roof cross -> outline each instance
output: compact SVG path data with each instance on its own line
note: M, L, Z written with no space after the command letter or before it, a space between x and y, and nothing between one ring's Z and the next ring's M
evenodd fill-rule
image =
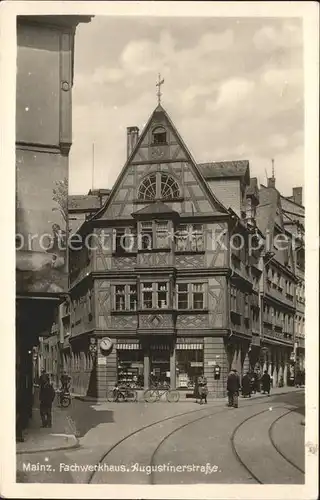
M162 78L161 80L161 76L159 72L158 77L158 82L156 83L156 87L158 87L157 95L158 99L158 103L160 106L161 100L161 95L162 97L161 89L161 85L164 84L164 79Z

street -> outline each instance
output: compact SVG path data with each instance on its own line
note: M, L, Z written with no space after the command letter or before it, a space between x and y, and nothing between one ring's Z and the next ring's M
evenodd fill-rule
M304 426L300 424L304 418L304 392L300 390L248 399L240 399L239 409L228 408L225 401L213 400L201 406L193 402L165 403L105 403L95 404L74 399L70 408L65 410L54 409L54 417L63 411L72 423L79 442L79 448L45 452L23 453L17 454L17 481L33 483L79 483L168 484L208 483L217 484L231 483L254 484L304 484Z

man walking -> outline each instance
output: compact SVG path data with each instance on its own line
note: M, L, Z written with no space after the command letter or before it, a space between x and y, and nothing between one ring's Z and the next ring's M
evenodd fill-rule
M262 392L265 393L267 393L269 397L270 396L271 378L267 371L265 370L263 375L261 379L262 388Z
M228 406L231 407L238 408L238 399L240 387L240 378L238 373L236 369L232 369L228 376L227 383L228 402Z
M50 382L49 376L44 382L40 387L39 399L40 401L40 414L42 421L42 427L52 427L52 404L55 397L55 392L53 386Z

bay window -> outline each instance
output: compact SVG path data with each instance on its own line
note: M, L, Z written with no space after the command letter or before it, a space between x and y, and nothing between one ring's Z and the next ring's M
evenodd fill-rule
M169 299L168 286L168 282L160 282L156 283L150 282L143 282L141 286L142 302L142 309L164 309L168 308Z
M200 284L192 284L192 296L193 308L196 309L203 309L204 307L204 284L202 283Z
M114 304L114 311L135 311L137 308L137 286L134 284L120 284L114 286L114 295L115 299Z
M183 224L178 226L176 234L176 239L175 243L176 247L176 251L182 251L199 252L204 250L204 241L203 224Z
M205 287L205 283L178 283L177 286L177 309L182 310L190 309L203 310L206 306Z
M140 222L140 241L139 248L142 250L146 250L159 249L170 248L170 244L169 221L150 221L146 222Z
M177 285L178 306L178 309L188 309L188 284L182 283Z

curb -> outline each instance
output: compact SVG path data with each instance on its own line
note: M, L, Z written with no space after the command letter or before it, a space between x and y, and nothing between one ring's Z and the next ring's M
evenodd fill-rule
M96 398L87 396L73 395L74 399L86 402L99 403L103 403L108 402L107 398ZM292 390L279 392L271 394L270 393L270 397L273 396L288 394L296 392L304 391L304 388L293 388ZM180 394L179 403L188 402L195 402L196 398L186 398L188 397L182 398ZM228 396L221 398L208 397L208 400L213 401L220 402L224 402ZM265 395L260 394L254 396L253 399L263 398ZM136 403L145 403L143 397L137 399ZM165 400L161 400L157 402L168 402Z
M70 435L67 437L72 437L75 442L73 444L48 448L43 448L37 449L16 451L17 456L18 455L27 454L41 453L43 452L60 451L74 449L79 448L80 446L79 440L74 435Z

